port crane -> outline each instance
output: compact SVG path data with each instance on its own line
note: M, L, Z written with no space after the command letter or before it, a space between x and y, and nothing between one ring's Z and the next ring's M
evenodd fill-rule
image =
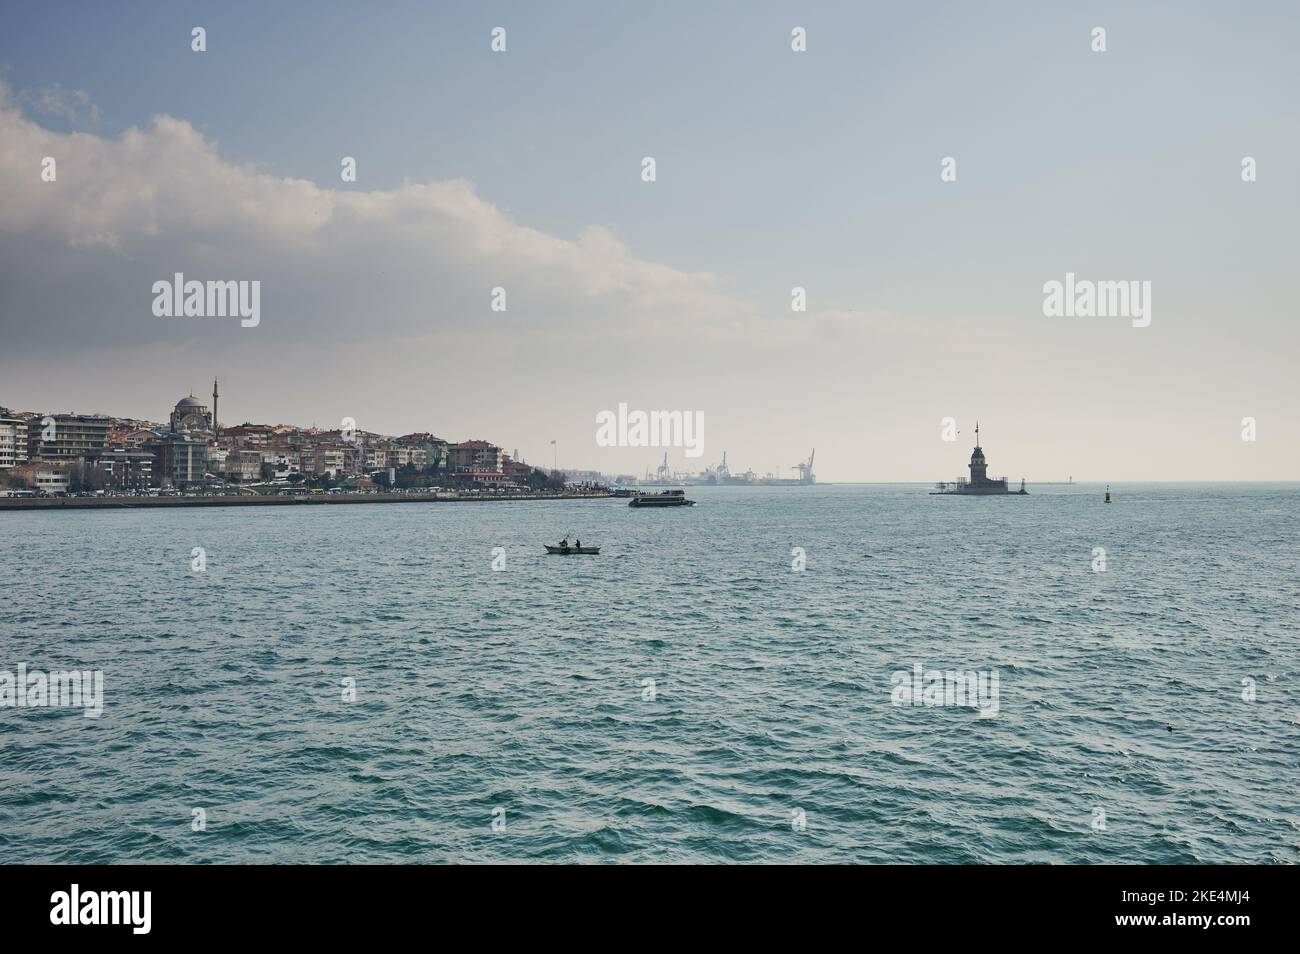
M663 461L656 471L655 479L659 481L667 481L671 479L672 475L668 462L668 454L665 450ZM647 468L647 480L649 480L649 472Z
M795 465L799 474L799 480L806 482L811 482L813 475L813 463L815 456L815 449L814 447L806 464L801 462Z

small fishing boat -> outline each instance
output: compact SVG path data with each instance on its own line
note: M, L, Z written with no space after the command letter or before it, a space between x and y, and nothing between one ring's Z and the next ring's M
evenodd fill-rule
M629 502L629 507L659 507L682 506L693 506L696 502L685 497L685 490L668 490L660 493L641 493L633 497Z
M549 555L598 555L600 551L600 547L594 546L565 545L543 545Z

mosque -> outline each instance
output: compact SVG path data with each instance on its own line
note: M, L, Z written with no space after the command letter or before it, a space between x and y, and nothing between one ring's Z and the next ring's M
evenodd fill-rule
M170 426L173 433L189 432L194 433L203 432L215 436L217 431L216 417L218 396L217 382L214 378L213 393L213 403L211 413L203 402L192 394L179 400L176 404L170 416Z
M155 455L155 474L160 486L180 488L203 484L209 479L209 441L217 436L218 430L216 411L218 395L217 383L214 378L212 412L203 402L192 394L179 400L170 414L170 429L156 428L144 447Z

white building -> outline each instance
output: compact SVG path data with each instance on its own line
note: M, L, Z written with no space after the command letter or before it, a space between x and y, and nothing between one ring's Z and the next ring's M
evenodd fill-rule
M5 417L0 417L0 469L9 469L16 465L27 461L27 425L25 421L17 418Z
M36 489L41 492L50 493L67 492L69 488L69 472L65 469L51 469L47 470L37 470L35 476Z

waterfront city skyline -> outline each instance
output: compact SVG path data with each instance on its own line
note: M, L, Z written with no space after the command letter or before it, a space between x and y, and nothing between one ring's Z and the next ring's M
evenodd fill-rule
M666 446L652 448L649 454L641 452L642 466L623 470L603 468L580 460L559 460L556 446L548 453L544 445L532 456L520 450L520 442L485 434L492 443L506 453L517 452L519 461L549 471L600 472L612 480L623 474L635 478L654 477L666 454L671 475L705 475L728 457L732 473L739 474L749 471L756 477L769 476L787 478L799 476L800 460L792 466L763 470L723 450L713 458L692 459L679 448ZM17 415L52 415L72 417L100 417L166 428L166 415L120 414L109 411L51 407L36 409L16 404L9 406L0 399L0 410ZM284 428L302 432L336 433L348 422L298 422L263 416L230 420L223 414L218 422L224 429L254 427ZM1068 480L1077 483L1101 482L1119 483L1122 479L1071 472L1067 474L1048 474L1037 477L1011 477L1012 481L1056 483ZM388 429L353 420L356 432L388 439L414 433L430 434L428 427L418 426L405 430ZM979 447L984 443L977 433L981 426L977 420L969 431L958 428L947 446L960 448ZM838 483L933 483L927 477L916 480L842 480ZM957 469L939 479L951 479L959 471L965 476L965 452L956 452ZM200 400L209 411L213 405L207 396L190 390L187 396ZM1159 482L1204 482L1204 479L1183 477ZM484 436L454 437L450 440L478 441ZM1276 479L1258 478L1259 482L1276 483ZM434 428L449 435L462 432ZM1003 473L996 466L994 473Z

